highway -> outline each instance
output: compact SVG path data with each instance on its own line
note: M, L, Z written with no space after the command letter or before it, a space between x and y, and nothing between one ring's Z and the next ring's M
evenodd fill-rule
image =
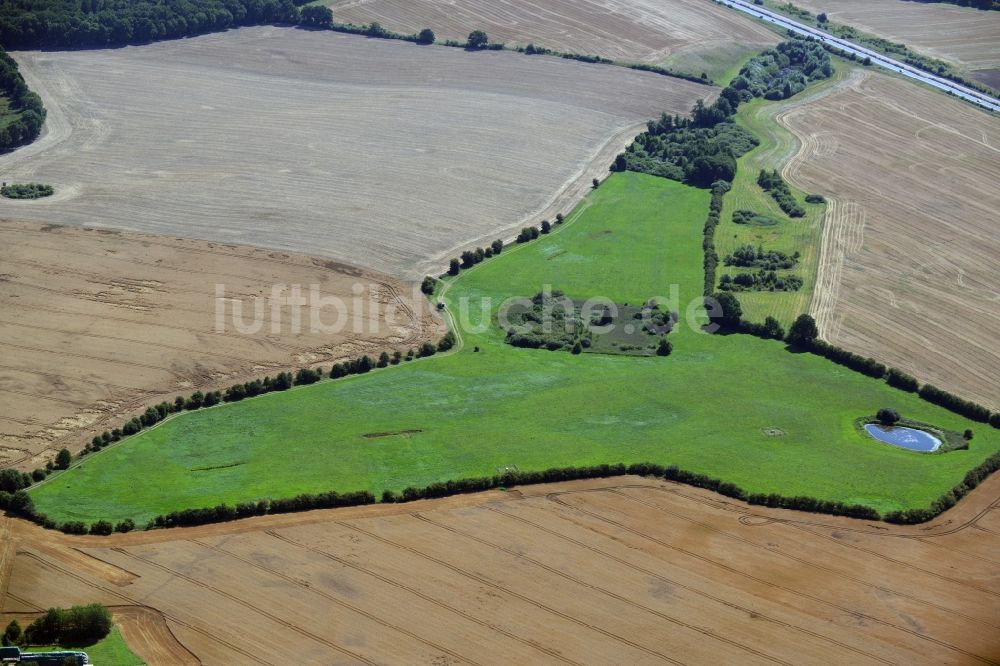
M863 58L868 57L876 64L964 99L984 108L1000 113L1000 100L986 94L888 57L870 49L855 44L762 7L743 0L723 0L723 4L801 35L815 38L828 45Z

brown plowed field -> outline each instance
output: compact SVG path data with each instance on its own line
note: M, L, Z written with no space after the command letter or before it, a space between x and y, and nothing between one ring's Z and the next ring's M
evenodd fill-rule
M942 3L928 3L897 0L794 0L793 4L817 14L825 11L831 21L852 26L862 31L905 44L920 53L956 64L962 68L972 70L986 70L1000 67L1000 12L984 11Z
M741 14L706 0L549 0L542 2L526 0L327 0L336 21L363 24L375 22L398 32L414 33L426 27L432 28L437 38L464 41L472 30L484 30L492 41L525 46L530 43L564 52L599 55L607 58L656 63L689 46L701 49L712 44L755 44L763 49L778 42L776 34Z
M97 432L120 426L145 405L263 375L393 348L404 350L440 337L445 329L415 285L364 270L298 254L159 236L2 220L0 224L0 465L33 469L45 463L62 445L77 451ZM357 319L345 319L339 332L312 331L310 311L303 309L301 332L294 333L291 307L264 311L266 322L256 334L241 334L233 324L233 301L226 300L223 332L217 332L216 284L224 285L226 298L244 300L242 322L252 323L253 296L271 294L272 284L298 285L307 299L313 284L322 298L338 298ZM331 306L321 310L321 322L332 327L338 314Z
M638 477L618 477L419 502L266 517L215 526L107 537L69 537L10 520L17 555L2 611L24 612L51 605L99 601L120 607L139 606L154 625L160 612L167 630L150 631L177 660L155 658L147 646L141 652L151 663L180 663L187 655L172 642L174 636L203 663L487 663L1000 664L1000 476L990 479L954 509L927 526L905 527L750 507L701 490ZM86 557L106 564L108 572L84 563ZM76 553L68 559L54 556L56 551Z
M821 193L831 199L826 218L820 269L811 309L826 340L904 370L920 379L995 409L1000 407L1000 241L995 229L1000 200L1000 120L953 98L877 72L867 72L829 94L794 106L777 119L798 136L803 145L785 174L805 191Z
M440 273L462 249L484 245L527 223L568 210L595 175L605 175L614 155L651 119L663 113L687 113L699 98L715 99L717 88L644 72L506 52L469 53L459 49L288 28L261 27L113 50L16 53L15 57L31 88L41 95L48 110L45 134L35 143L0 158L4 181L41 181L55 186L54 196L32 202L0 200L0 215L51 223L98 226L304 252L410 279Z

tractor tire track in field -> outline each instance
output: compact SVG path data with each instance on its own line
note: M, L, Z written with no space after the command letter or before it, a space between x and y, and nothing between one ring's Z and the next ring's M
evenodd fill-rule
M628 568L666 583L689 591L696 595L712 601L721 605L736 609L789 630L803 634L813 639L824 641L844 649L883 663L892 664L893 662L829 637L791 623L771 617L759 611L708 593L686 584L635 564L582 541L570 537L520 516L506 512L495 506L486 505L486 509L507 517L568 542L588 550Z
M291 623L235 595L192 577L188 576L150 559L120 548L113 548L114 551L126 556L138 560L163 571L174 577L184 580L195 586L230 600L283 626L287 629L326 646L334 650L364 663L374 666L378 663L357 653Z
M1000 625L995 625L983 619L970 616L922 598L871 582L843 571L829 567L825 567L804 558L780 551L769 549L748 539L736 535L714 526L709 523L694 519L651 502L645 501L622 492L618 488L607 491L614 494L693 524L740 543L792 560L811 568L822 570L834 576L842 577L864 586L935 608L943 612L959 616L971 621L981 623L996 629L1000 629Z
M654 609L601 587L592 584L515 550L494 543L453 527L436 522L422 514L411 514L415 518L463 538L472 540L517 558L582 587L595 591L658 617L670 623L699 633L708 638L731 645L739 649L776 663L791 665L778 657L760 651L734 640L718 634L712 629L695 625Z
M184 620L169 613L152 608L153 611L161 613L165 619L190 630L213 642L218 643L237 653L244 655L249 660L245 663L261 663L270 666L280 666L275 663L266 661L258 655L249 652L237 645L219 637L218 634ZM87 586L123 600L129 605L140 607L149 607L119 591L107 586L99 584L64 567L29 552L22 552L20 555L32 558L43 566L80 582ZM117 549L112 549L119 552L126 553Z
M279 533L275 530L265 530L265 534L294 547L306 550L336 562L342 565L363 573L411 594L447 611L460 616L480 626L497 632L514 641L519 642L530 648L538 650L549 657L570 664L578 666L582 665L534 641L519 636L501 627L481 619L432 597L412 587L359 565L320 548L299 542Z
M516 592L496 583L441 559L425 553L415 548L401 544L349 523L337 520L337 524L386 544L411 553L423 559L433 562L465 577L497 590L508 596L514 597L540 610L557 616L572 623L603 635L613 640L649 654L670 663L683 666L683 663L664 654L597 626L575 617Z
M368 619L386 628L409 637L435 650L440 651L464 662L481 666L480 662L466 656L459 654L448 648L424 638L417 634L366 611L340 598L312 586L284 573L235 554L222 548L214 546L192 538L189 542L232 558L254 568L282 579L307 592L316 594L336 604Z
M680 552L756 582L836 609L862 619L884 625L936 644L947 649L960 653L983 663L998 665L1000 662L975 654L957 646L919 632L909 627L882 619L799 590L750 574L712 558L678 546L630 527L620 522L565 502L558 496L564 493L553 493L548 496L553 502L560 504L573 511L577 511L636 535L666 548ZM709 529L719 531L712 526L678 515L682 519L704 526ZM645 504L655 509L670 513L658 507L638 500L633 500L641 504ZM810 568L826 570L826 568L807 562ZM578 492L603 492L599 490L573 491L567 494ZM863 585L877 589L879 587L861 581ZM611 490L614 494L628 498L628 496ZM784 555L776 551L766 551L770 554ZM761 547L747 542L756 547Z

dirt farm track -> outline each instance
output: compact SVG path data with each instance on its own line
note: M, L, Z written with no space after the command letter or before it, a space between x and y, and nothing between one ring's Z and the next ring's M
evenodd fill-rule
M141 614L148 628L138 641L127 617L122 632L149 663L416 663L929 664L1000 664L1000 477L994 476L951 511L926 526L902 527L745 506L705 491L635 476L530 487L400 505L383 505L260 518L199 528L98 537L69 537L6 518L2 609L6 615L35 612L50 605L100 601L114 607L116 615Z

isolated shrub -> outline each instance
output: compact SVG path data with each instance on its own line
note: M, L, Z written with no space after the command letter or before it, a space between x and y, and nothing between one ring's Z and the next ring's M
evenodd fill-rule
M348 373L347 369L344 364L340 363L335 363L331 368L330 377L334 379L346 376Z
M436 39L435 33L429 28L424 28L419 32L417 36L416 43L423 45L428 45L434 43Z
M915 378L895 368L888 368L886 376L886 380L889 385L902 390L910 392L915 392L919 390L919 384Z
M110 535L114 530L113 524L106 520L98 520L91 524L89 532L92 535Z
M437 279L430 276L426 276L423 280L421 284L421 290L423 294L430 295L433 293L437 283Z
M376 363L376 367L380 368L384 368L388 366L390 360L388 353L383 351L380 354L378 359Z
M551 231L551 226L548 220L543 220L541 223L541 234L547 234Z
M488 36L483 30L474 30L469 35L467 41L467 48L474 50L485 49L488 45Z
M668 356L672 351L672 343L665 337L661 337L658 343L656 350L656 354L659 356Z
M115 525L114 531L120 533L126 533L135 530L135 524L133 520L129 518L126 518Z
M564 217L562 213L557 213L556 216L556 224L560 224L564 221Z
M972 429L966 429L963 434L963 436L966 441L970 441L974 438L974 434Z
M7 626L2 637L2 645L5 646L19 645L22 641L22 630L17 620L13 619Z
M811 346L818 336L818 330L814 318L807 314L801 314L795 321L790 328L785 340L792 346L807 348Z
M68 468L71 462L72 457L68 449L62 448L58 453L55 459L55 467L58 469L64 470Z
M322 376L319 371L305 368L302 368L297 371L294 381L295 385L308 385L316 382L320 380Z
M900 415L895 409L889 408L882 408L877 411L876 417L881 424L886 425L893 425L900 420Z
M441 339L438 344L436 350L438 352L442 352L450 350L454 345L456 341L456 338L453 331L448 331Z

